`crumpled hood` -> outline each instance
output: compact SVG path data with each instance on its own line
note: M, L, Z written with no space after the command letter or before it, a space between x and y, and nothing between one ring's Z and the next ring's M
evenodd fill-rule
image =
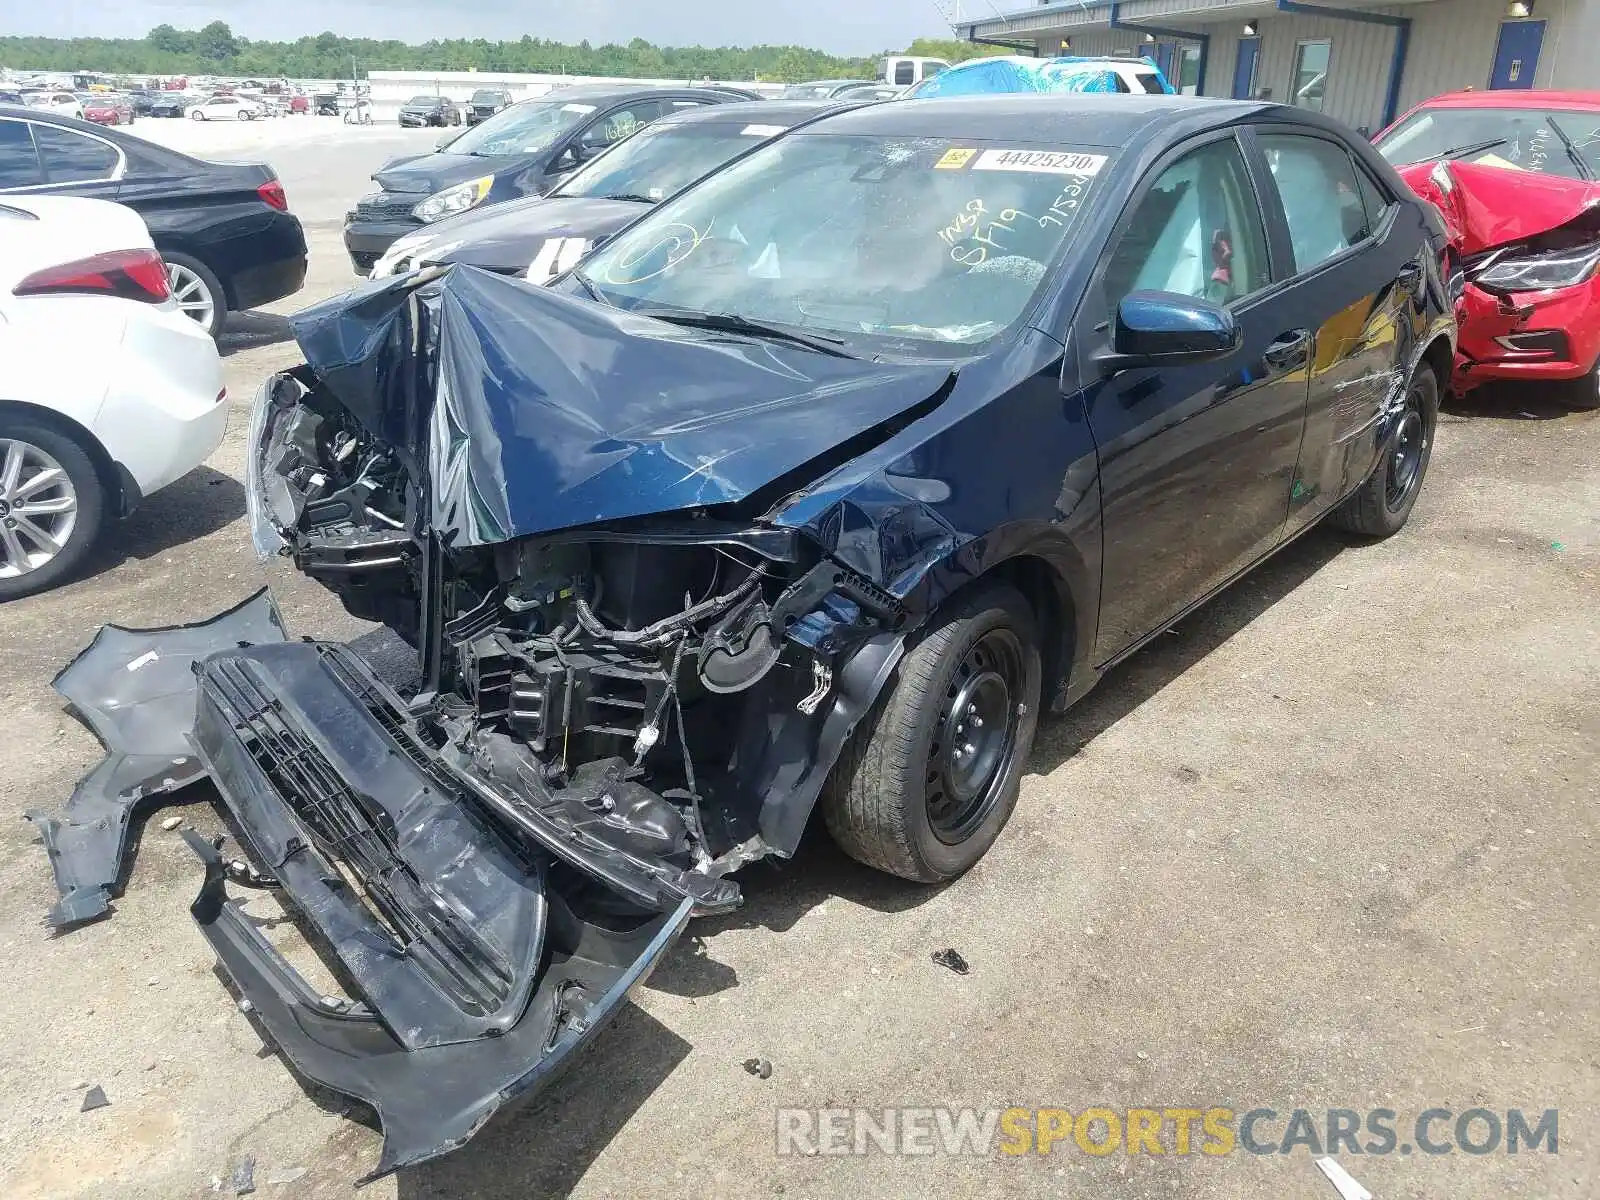
M524 155L505 157L488 157L440 152L389 164L374 174L373 178L385 191L409 194L430 194L449 186L484 176L522 169L539 160L540 155Z
M1573 222L1600 204L1600 183L1568 179L1537 172L1461 162L1418 163L1398 169L1400 175L1418 195L1434 204L1444 217L1452 245L1463 255L1471 255L1530 238Z
M295 315L290 322L308 364L330 393L372 434L406 450L424 472L431 526L459 545L481 545L598 522L735 502L937 395L951 377L948 365L901 365L846 359L732 335L685 329L471 268L457 266L367 284Z

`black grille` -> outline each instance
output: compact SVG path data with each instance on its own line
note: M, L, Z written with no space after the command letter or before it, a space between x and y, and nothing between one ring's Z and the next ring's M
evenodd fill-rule
M392 937L394 951L421 965L462 1011L475 1014L490 1013L504 1005L514 985L514 970L493 945L479 937L468 920L415 875L402 856L394 820L369 797L351 789L312 742L285 720L278 704L256 678L249 662L223 658L208 666L209 689L251 759L298 818L324 856L344 866L355 878L372 913ZM341 683L386 725L404 750L411 750L398 719L358 672L350 670L335 652L326 659ZM437 786L445 782L430 770Z
M392 220L409 218L414 207L425 197L419 194L379 192L363 197L357 202L356 211L357 217L364 220Z

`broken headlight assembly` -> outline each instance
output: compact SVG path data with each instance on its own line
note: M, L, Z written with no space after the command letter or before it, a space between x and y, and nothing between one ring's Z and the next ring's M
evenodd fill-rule
M1600 265L1600 241L1578 246L1558 249L1534 250L1526 246L1503 249L1495 252L1469 272L1470 280L1480 287L1497 292L1522 292L1571 287L1587 281Z

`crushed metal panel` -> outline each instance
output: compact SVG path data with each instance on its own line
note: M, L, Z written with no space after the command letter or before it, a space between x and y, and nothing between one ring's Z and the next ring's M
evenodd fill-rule
M38 829L49 856L60 899L51 909L46 922L58 931L104 915L117 890L133 812L142 801L175 792L206 777L188 739L195 715L194 663L221 649L287 641L281 616L265 588L236 607L201 623L142 630L106 625L91 644L54 678L53 686L104 745L106 757L80 781L66 805L55 815L33 810L25 815Z

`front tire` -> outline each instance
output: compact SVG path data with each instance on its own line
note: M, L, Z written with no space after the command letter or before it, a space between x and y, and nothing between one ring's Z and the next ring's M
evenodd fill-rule
M47 590L73 575L91 550L107 515L108 495L91 458L81 443L53 424L27 415L0 415L0 603Z
M1594 411L1600 408L1600 360L1584 377L1571 381L1562 387L1562 400L1565 406L1576 411Z
M1362 536L1381 539L1397 533L1406 523L1418 497L1431 456L1438 421L1439 381L1431 366L1421 362L1410 380L1400 423L1380 461L1365 483L1328 516L1334 526Z
M198 121L203 121L207 119L204 113L198 110L194 110L190 114L191 119Z
M1037 725L1042 676L1037 622L1025 598L1011 585L993 581L960 593L934 617L900 663L894 684L857 728L828 781L822 797L823 815L831 836L847 854L868 866L912 881L932 883L953 879L973 866L993 844L1015 807L1022 774Z

